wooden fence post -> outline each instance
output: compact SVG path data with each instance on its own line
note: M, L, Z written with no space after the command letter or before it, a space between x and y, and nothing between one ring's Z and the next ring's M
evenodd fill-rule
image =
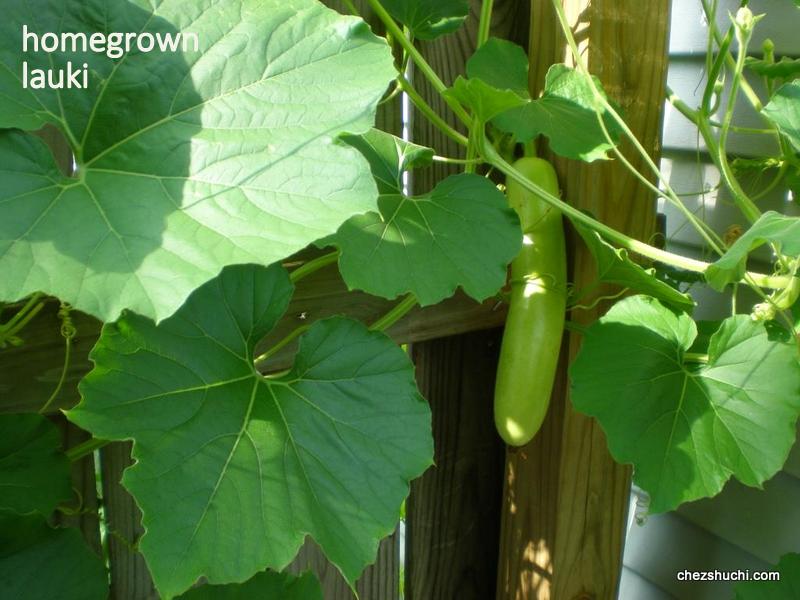
M436 464L414 483L407 508L405 600L486 600L494 595L502 477L503 445L494 428L492 401L500 332L494 330L467 334L411 345L420 390L430 403L433 413ZM464 72L466 59L474 52L481 1L472 0L470 16L465 27L453 34L419 46L422 53L447 85ZM495 0L492 35L511 39L523 45L527 38L528 0ZM455 157L463 154L463 149L441 133L420 116L414 119L412 138L414 142L435 148L438 154ZM436 163L432 168L415 172L414 193L430 190L438 181L458 170ZM415 86L431 105L455 128L458 124L441 99L421 76L415 76Z
M143 555L136 550L136 545L143 532L141 521L141 514L133 498L120 482L124 471L132 464L131 453L132 444L128 442L116 442L101 449L101 472L105 518L107 529L111 586L110 600L155 600L159 598Z
M568 401L566 358L573 359L580 345L580 335L568 335L562 353L562 367L543 430L529 445L507 454L502 536L497 598L502 600L561 599L615 599L621 567L630 476L629 468L614 463L608 452L605 437L595 421L573 411ZM626 2L611 0L562 0L591 71L600 78L610 97L621 105L628 124L655 161L659 158L666 66L670 1ZM652 194L617 161L593 164L555 159L563 197L576 206L590 211L602 221L636 238L648 240L655 226L655 202ZM531 0L531 87L535 94L542 90L546 68L553 62L563 62L568 55L550 0ZM593 259L572 235L572 280L579 289L595 280ZM596 310L574 311L571 318L580 323L592 322L602 311L602 305ZM623 153L652 181L653 176L627 144L622 145Z

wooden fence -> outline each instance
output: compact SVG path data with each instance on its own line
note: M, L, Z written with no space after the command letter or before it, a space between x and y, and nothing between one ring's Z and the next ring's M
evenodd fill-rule
M382 543L376 564L366 570L357 587L361 600L398 600L401 576L403 580L406 600L448 600L611 599L617 594L629 487L629 471L610 460L601 430L592 421L573 412L568 403L565 367L561 369L549 416L540 435L530 445L507 453L492 425L492 394L504 309L491 300L480 305L459 294L440 305L414 311L388 332L399 342L411 342L419 387L432 406L436 465L413 483L406 511L404 572L397 533ZM563 0L592 69L619 103L645 146L657 159L665 74L669 1ZM83 512L64 521L79 526L90 546L100 553L99 510L107 523L112 600L143 600L157 597L145 563L135 547L141 531L139 510L119 480L131 461L128 443L114 443L99 450L99 466L90 455L73 465L73 484L83 498ZM616 164L586 165L556 160L564 196L612 225L645 240L654 228L654 200L644 187ZM39 314L26 331L27 345L0 354L0 411L36 411L51 391L61 371L63 346L54 304ZM530 47L532 90L540 90L548 65L565 60L565 47L548 0L495 0L492 34ZM348 292L333 266L301 281L288 313L272 335L279 340L300 321L344 313L369 321L384 313L392 303L360 293ZM455 34L419 46L447 84L464 71L465 60L473 52L480 1L472 0L468 25ZM75 314L78 332L66 384L53 409L71 406L77 401L76 383L91 367L87 355L100 330L97 321ZM354 597L337 571L309 541L290 568L314 570L323 583L326 600L349 600ZM420 118L413 120L413 141L435 147L440 155L458 156L462 150ZM572 240L572 277L578 286L594 279L588 254ZM401 129L399 101L382 106L377 125L398 135ZM416 175L415 188L423 191L451 172L447 166L437 165ZM459 124L419 76L417 87L454 128ZM81 442L86 435L54 412L68 447ZM52 131L43 133L63 166L68 169L70 154ZM561 363L576 352L579 339L565 335ZM272 368L283 368L291 358L291 347L273 358ZM571 318L590 321L598 313L589 311ZM99 495L96 489L96 470L103 481ZM342 4L333 0L327 4L344 12Z

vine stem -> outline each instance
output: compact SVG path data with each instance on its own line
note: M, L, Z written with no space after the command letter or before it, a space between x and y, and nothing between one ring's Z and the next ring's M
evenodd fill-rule
M265 362L292 341L310 329L311 325L307 324L296 328L265 352L254 359L254 366L257 367Z
M447 164L455 164L459 165L474 164L478 164L483 162L483 159L479 157L472 159L463 159L434 155L431 159L435 162L439 162Z
M60 377L55 388L48 399L38 412L41 414L45 414L60 392L63 386L66 376L70 361L71 349L71 337L65 337L65 354Z
M337 261L339 256L339 251L335 250L318 257L307 262L292 271L289 277L291 282L295 283L317 271ZM273 346L253 360L254 367L256 367L265 362L288 344L310 328L310 324L306 324L295 329Z
M608 101L598 88L581 55L560 0L552 0L560 25L574 59L577 69L585 75L596 102L595 111L607 141L611 142L615 149L615 155L621 156L609 134L602 119L600 107L611 116L648 167L652 171L664 188L663 192L648 182L648 186L655 189L657 194L662 195L682 213L687 220L715 252L721 255L723 250L719 243L714 239L715 235L691 212L675 193L668 182L636 136L631 130L616 110ZM623 164L640 180L646 180L630 162L624 159Z
M605 124L601 114L597 111L596 115L599 125L608 143L612 145L612 150L614 154L626 168L632 174L648 189L657 196L665 199L678 208L683 214L687 221L698 231L709 246L719 255L723 254L724 243L708 225L696 217L680 199L671 187L666 185L668 191L663 191L649 180L627 159L614 142ZM659 171L659 179L662 179Z
M20 331L41 311L44 306L44 302L40 302L42 295L41 293L34 293L20 310L7 322L0 326L0 341L7 339L12 337Z
M719 47L722 47L722 38L721 34L716 26L716 1L714 2L715 6L713 11L709 10L706 0L701 0L701 4L705 15L708 22L711 35ZM758 96L747 81L744 79L741 85L743 92L755 110L759 112L764 108ZM735 62L733 57L725 50L725 61L728 67L734 69ZM710 52L707 54L710 56Z
M480 48L489 38L491 26L491 19L493 7L493 0L482 0L476 43L476 48ZM467 161L465 169L465 173L474 173L476 170L477 144L474 138L475 133L483 126L477 117L474 117L470 126L470 134L469 143L466 156Z
M402 88L399 82L395 78L395 84L393 89L389 95L379 101L378 106L384 105L389 102L402 92ZM398 73L403 74L407 73L409 58L409 54L403 49L401 63ZM404 28L404 32L406 32L407 28Z
M528 179L502 158L499 154L484 138L482 152L488 163L492 165L507 176L516 180L526 189L539 196L542 200L561 211L567 217L592 229L609 241L632 252L653 260L692 272L705 273L710 263L686 257L657 248L621 233L586 214L556 197ZM791 283L791 278L784 276L772 276L748 272L746 277L760 287L775 289L782 289Z
M468 127L470 123L470 117L458 101L443 94L447 87L438 76L430 65L409 39L405 36L400 28L391 16L382 5L379 0L367 0L376 15L384 24L388 32L403 48L409 55L425 78L430 82L436 92L440 94L456 116Z
M674 90L667 86L667 101L680 113L695 125L709 148L711 150L712 158L716 163L714 147L716 142L711 131L710 127L723 127L722 123L719 123L710 119L702 119L700 116L700 111L693 109L676 94ZM729 125L730 131L734 131L740 133L748 133L770 135L776 135L777 132L773 129L755 129L751 127L737 127L734 125ZM760 193L758 197L762 197L774 189L781 179L786 169L786 163L781 165L779 174L767 188ZM701 127L701 121L705 121L705 127ZM722 178L725 179L725 184L728 185L728 180L724 178L724 173ZM737 187L742 188L736 183ZM722 172L721 166L719 171ZM756 197L750 200L757 199ZM729 165L728 169L731 170Z
M417 298L412 294L408 294L403 300L393 307L390 311L370 325L369 329L376 331L384 331L390 327L398 321L417 305Z
M440 116L434 110L424 99L403 74L400 74L397 79L399 85L413 103L423 114L430 122L446 135L461 145L465 146L469 146L469 141L467 137L454 129Z
M759 192L751 197L754 202L763 198L775 189L782 181L788 169L788 163L784 159L778 169L778 172L769 184Z
M741 187L733 172L727 157L727 141L732 122L735 103L743 78L743 73L751 32L746 32L737 24L736 29L736 35L738 43L737 56L731 87L730 95L722 122L719 141L716 145L717 163L727 186L733 194L737 205L744 215L749 221L754 222L759 218L761 212L747 195ZM707 123L701 121L701 133L704 138L713 136Z
M417 305L417 301L413 294L409 294L389 311L373 323L369 328L376 331L384 331L390 327L398 321ZM265 352L254 359L254 366L257 367L262 364L295 339L310 329L311 324L306 324L296 328Z
M338 259L340 251L336 250L313 259L305 263L292 271L289 277L291 282L295 283L313 273L328 265L335 263Z
M707 364L709 360L709 355L701 353L694 353L686 352L683 356L684 362Z
M110 441L95 438L91 438L82 443L67 450L65 454L69 461L74 462L109 444Z
M478 48L484 44L489 38L491 27L491 19L493 8L493 0L483 0L481 7L481 10L479 24L477 35L477 42L476 47Z

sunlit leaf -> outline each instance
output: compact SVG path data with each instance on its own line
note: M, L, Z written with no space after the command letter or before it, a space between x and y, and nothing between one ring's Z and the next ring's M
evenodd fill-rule
M762 113L774 122L789 141L796 151L800 151L800 81L795 81L784 85L777 90L770 101L764 108Z
M800 366L795 345L771 340L765 326L742 314L725 320L711 337L705 350L693 345L699 332L689 315L674 313L652 298L636 295L620 302L585 333L582 347L570 370L572 384L571 399L576 409L597 418L606 435L612 456L619 462L634 464L634 481L651 495L651 511L657 513L674 509L682 503L717 494L732 475L746 485L758 487L782 468L796 436L795 424L800 413Z
M544 93L541 97L496 117L493 122L499 129L514 134L518 141L525 142L541 134L549 139L551 149L561 156L588 161L608 158L607 153L617 142L621 129L614 119L600 107L599 111L611 140L607 139L598 119L596 108L598 104L588 80L588 76L562 64L556 64L551 67L547 73ZM601 83L595 78L595 85L602 91Z
M410 291L422 305L434 304L452 295L459 286L469 295L480 301L495 293L505 283L508 264L521 248L521 233L517 216L509 207L503 194L487 179L473 174L461 174L444 179L429 193L414 197L392 194L382 195L379 200L380 213L369 213L347 221L332 240L341 249L340 270L349 287L363 290L389 299Z
M414 37L425 40L430 40L445 34L452 33L460 28L469 13L469 4L467 0L381 0L381 4L398 20L409 28Z
M693 300L686 294L682 293L655 277L653 273L648 271L630 259L625 249L618 249L605 242L596 232L580 225L573 224L583 239L597 263L598 271L597 275L599 280L617 285L652 296L683 310L691 310L694 306Z
M466 64L466 74L471 79L480 79L489 85L499 89L508 89L514 92L522 98L529 98L528 83L528 58L524 49L518 45L506 40L495 38L489 38L468 60Z
M388 44L373 35L362 20L340 15L314 0L244 0L240 2L109 0L45 0L5 3L0 30L0 128L36 129L47 122L56 125L68 138L78 166L76 178L62 176L42 141L15 129L0 130L0 300L15 300L39 290L56 296L85 312L112 321L125 307L159 320L176 311L193 289L217 275L223 266L238 263L270 264L335 231L348 218L375 208L377 193L366 162L355 149L333 142L337 134L367 132L373 123L377 103L396 74ZM129 32L156 35L197 34L198 51L190 41L178 52L130 52L120 59L96 52L34 52L32 40L26 53L20 50L23 23L35 34L60 31L83 34ZM22 89L23 62L31 69L63 68L69 62L89 65L88 89Z
M800 217L789 217L769 210L763 214L742 236L738 238L718 260L706 269L706 279L711 286L718 290L722 289L728 284L739 280L745 275L747 258L750 252L756 248L766 243L776 243L780 249L781 253L791 256L800 256Z

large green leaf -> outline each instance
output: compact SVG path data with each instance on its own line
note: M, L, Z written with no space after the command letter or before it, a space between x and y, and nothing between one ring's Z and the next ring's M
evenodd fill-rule
M395 73L388 45L374 36L362 20L337 14L314 0L243 0L235 2L162 0L41 0L7 3L0 25L0 127L34 129L49 121L65 131L79 164L76 178L62 177L42 142L17 130L0 130L0 300L15 300L37 290L56 295L79 309L111 321L126 307L159 320L176 311L191 291L231 263L272 263L335 231L349 217L375 208L376 192L365 161L354 148L331 142L340 132L365 133L373 123L376 104ZM199 52L190 43L183 53L133 51L115 60L99 53L47 53L19 52L23 23L38 34L61 31L75 33L140 32L162 35L189 32L199 36ZM40 90L22 89L20 78L25 60L31 69L87 62L90 70L88 89Z
M776 571L780 574L780 581L756 581L740 582L734 588L735 594L735 600L800 600L800 553L787 553L780 558Z
M675 314L654 299L636 295L617 304L586 333L581 351L571 367L572 399L575 409L597 418L607 436L609 447L615 461L634 464L634 480L651 495L651 511L658 513L673 509L684 502L717 494L732 475L746 485L759 486L781 468L796 437L795 425L800 409L800 366L795 345L771 341L763 325L742 314L725 320L710 338L706 359L686 354L698 335L695 323L686 314Z
M293 369L280 377L264 378L253 369L253 346L271 329L288 305L292 290L286 271L279 267L233 266L197 290L175 314L158 325L138 315L126 314L115 324L106 325L91 356L96 368L81 383L82 402L67 416L102 439L133 439L136 465L126 471L123 482L141 506L146 533L139 544L161 594L167 598L183 592L203 574L211 584L239 582L266 568L283 569L294 556L308 533L351 584L375 557L378 541L393 531L411 479L421 474L433 459L429 408L416 390L413 367L406 354L382 333L368 331L362 324L341 317L316 322L301 339Z
M381 4L399 21L410 29L413 36L425 40L430 40L445 34L451 33L460 28L469 13L469 0L381 0Z
M789 217L769 210L761 216L718 260L707 268L705 273L707 282L717 290L721 290L729 283L740 280L745 275L747 256L752 250L766 243L774 243L778 245L782 253L791 256L800 256L800 217Z
M529 98L528 81L528 58L524 49L520 46L509 41L497 38L489 38L468 60L466 66L467 76L471 79L480 79L489 85L499 89L509 89L524 98Z
M299 576L271 571L266 571L257 574L245 583L221 585L204 585L190 590L180 596L180 600L323 600L322 592L318 580L310 573L305 573Z
M547 72L544 92L540 98L531 100L528 89L528 61L526 52L514 43L490 38L467 62L467 79L459 76L445 93L469 108L481 122L490 122L502 131L513 134L518 142L526 142L541 134L548 137L553 151L565 157L589 161L608 158L607 152L614 147L621 131L615 120L596 100L588 76L563 64L553 65ZM598 119L598 112L602 115L603 123L610 138L609 142ZM594 84L602 93L602 86L597 78L593 78Z
M614 147L621 131L615 120L604 110L600 109L606 129L612 139L608 141L599 122L596 110L597 103L586 75L564 65L556 64L549 69L546 78L545 89L542 97L500 115L493 120L493 124L503 131L514 134L518 141L525 142L541 134L549 138L551 150L562 156L588 161L607 158L607 152ZM599 80L594 78L595 85L602 90Z
M59 503L70 499L72 493L69 462L60 450L61 442L58 429L43 416L35 414L2 414L0 418L0 510L7 510L19 513L39 512L42 516L49 516Z
M466 70L468 78L458 76L451 87L445 93L470 109L480 121L486 123L498 115L507 111L527 104L530 99L527 83L528 64L526 52L517 45L507 41L490 37L467 61Z
M107 577L102 560L86 546L79 531L75 528L55 529L49 527L43 516L37 514L19 515L0 510L0 598L18 600L105 600L108 595Z
M649 295L683 310L692 310L695 304L689 295L682 293L654 276L652 272L645 269L631 260L625 249L618 249L605 242L597 232L577 224L573 224L579 233L596 261L598 269L598 278L603 281L629 288L634 291Z
M762 113L774 122L792 145L796 151L800 151L800 81L795 81L783 85L775 93L770 101L764 108Z
M347 286L391 299L405 292L412 292L422 305L434 304L452 295L459 285L469 295L480 301L495 293L505 282L507 265L519 251L521 244L521 233L516 213L509 208L503 195L488 179L472 174L462 174L449 177L438 184L430 193L415 197L407 197L400 194L386 194L379 198L380 213L371 213L349 219L332 240L341 250L339 267Z

